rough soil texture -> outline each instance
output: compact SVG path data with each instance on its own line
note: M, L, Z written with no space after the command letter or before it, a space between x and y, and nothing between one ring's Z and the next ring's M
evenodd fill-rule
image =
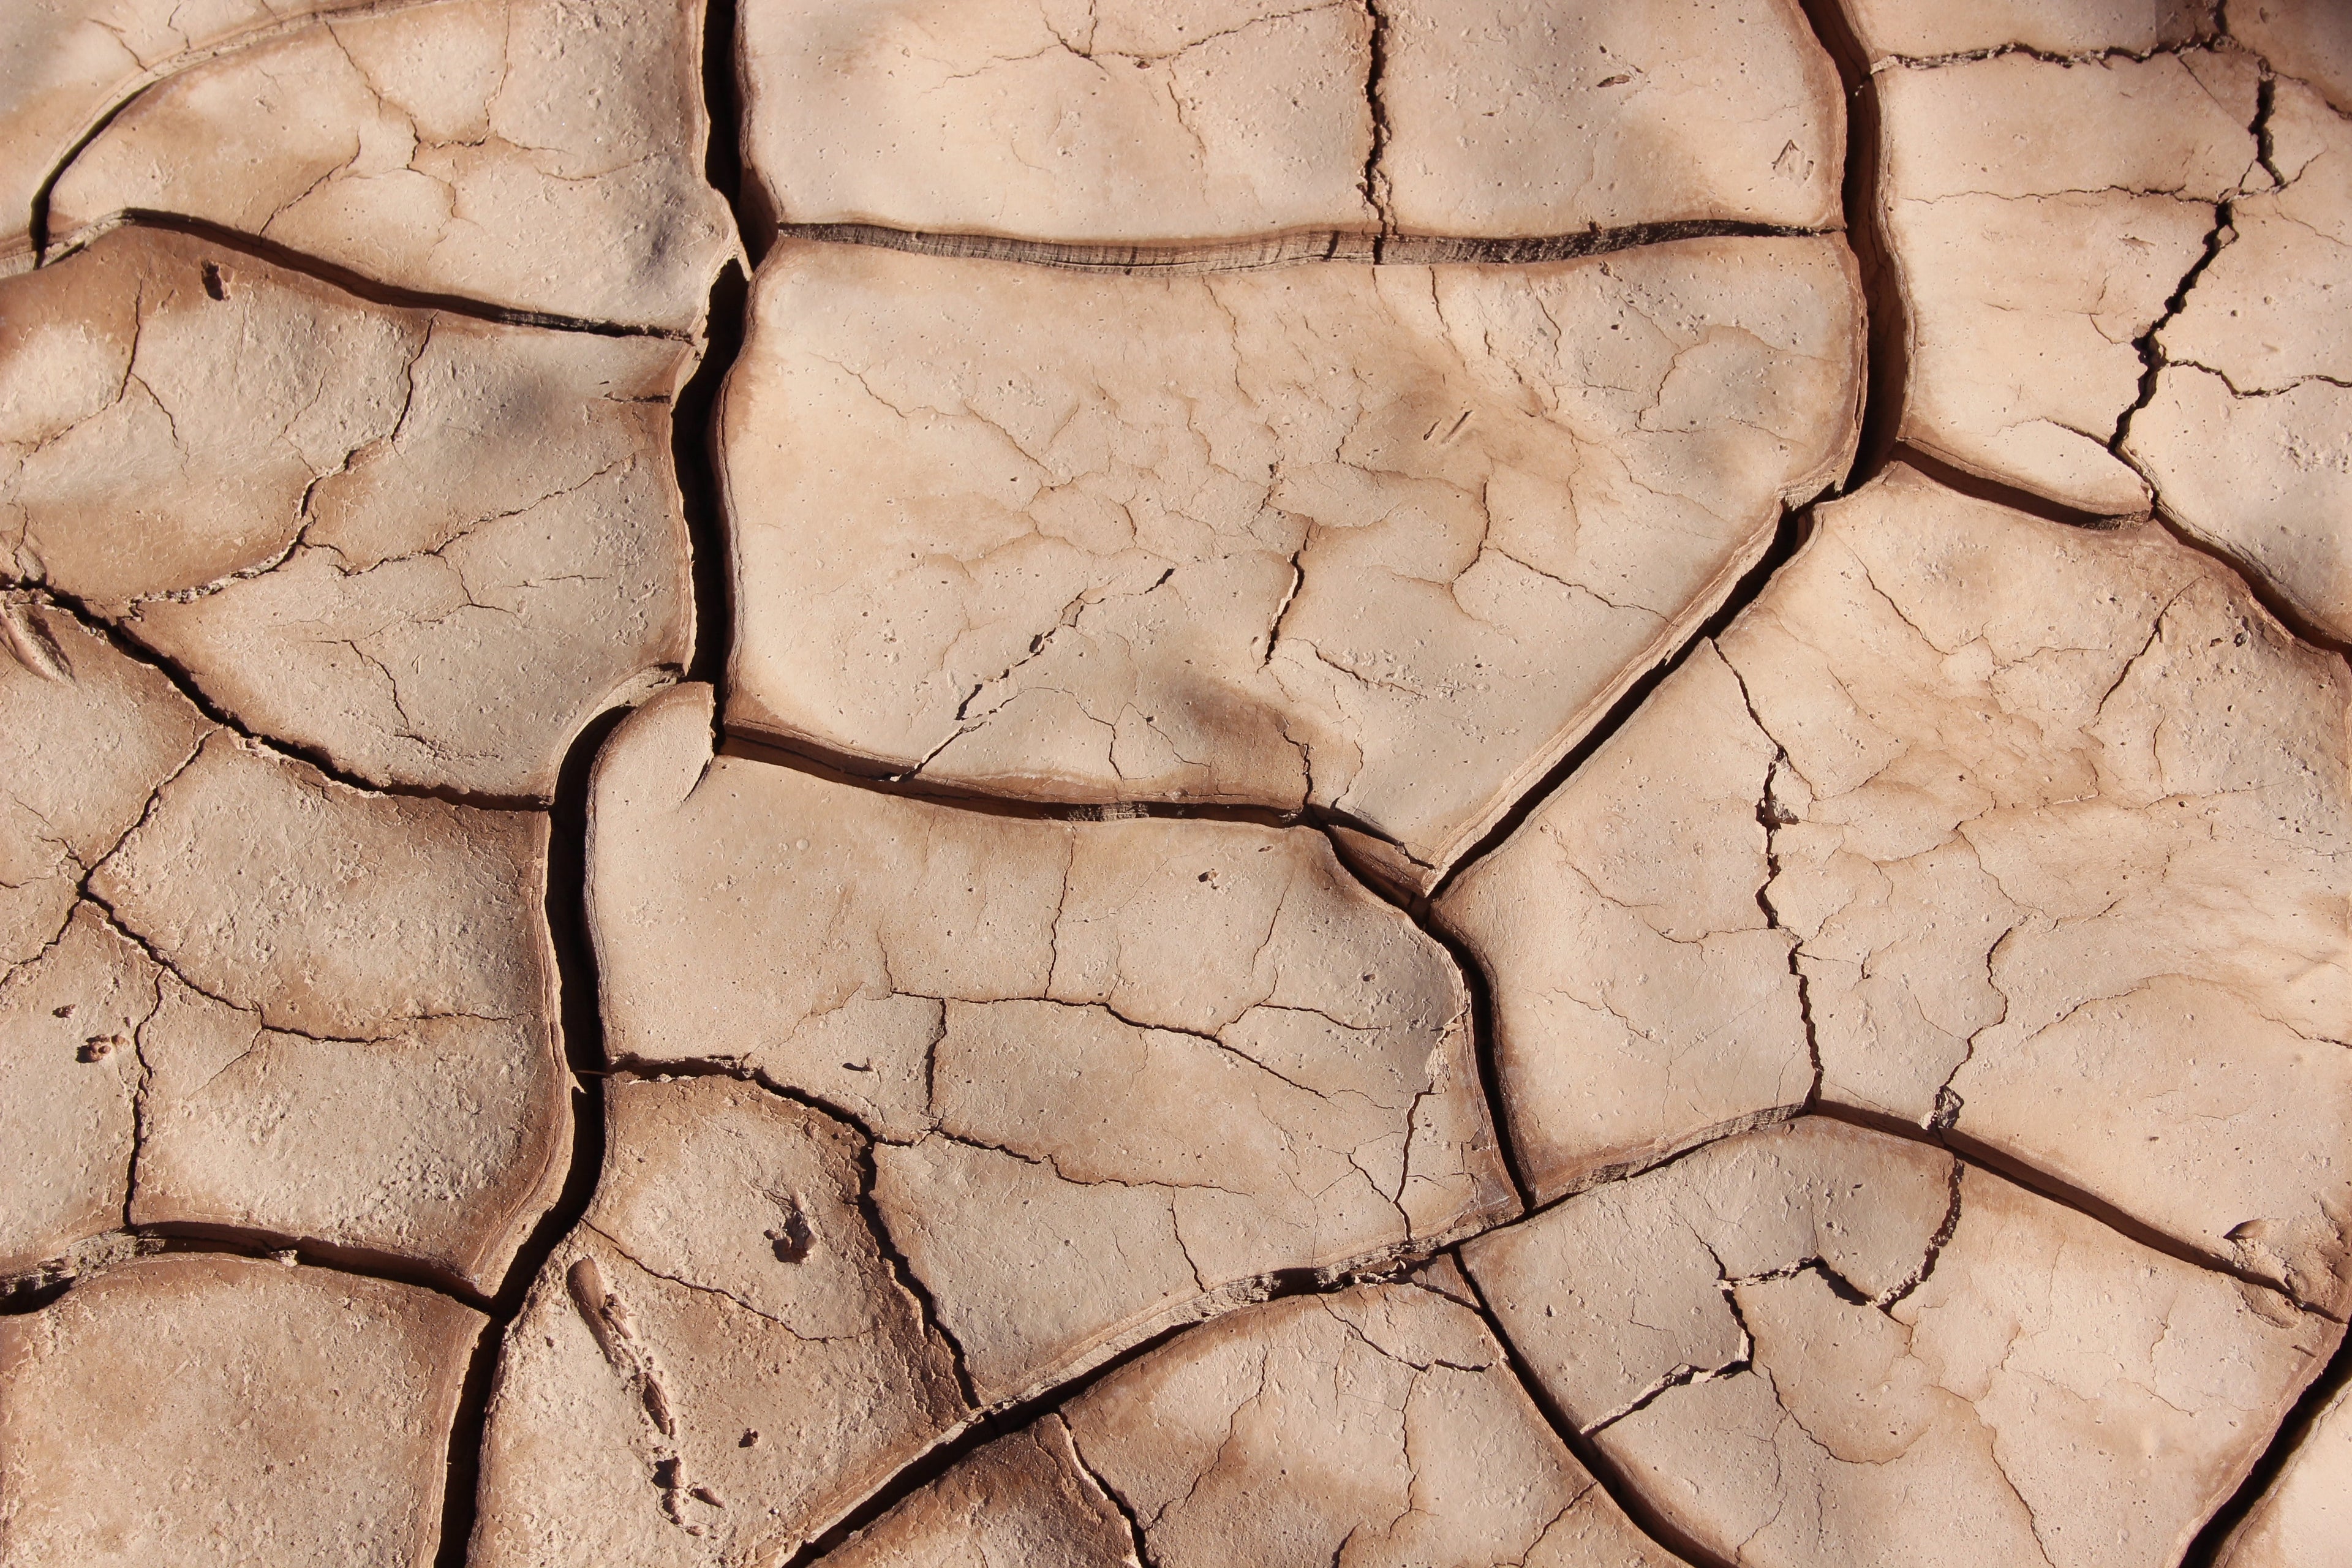
M0 1563L422 1568L2352 1568L2352 9L2309 0L24 0L0 21Z

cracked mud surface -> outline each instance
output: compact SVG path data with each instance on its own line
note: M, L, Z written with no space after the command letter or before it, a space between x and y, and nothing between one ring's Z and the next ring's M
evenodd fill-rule
M898 1568L1968 1563L2328 1568L2352 1538L2352 13L2325 0L37 0L0 23L0 1559L1 1563Z

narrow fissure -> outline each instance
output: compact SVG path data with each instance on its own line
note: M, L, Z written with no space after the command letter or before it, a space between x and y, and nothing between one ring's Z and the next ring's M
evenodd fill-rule
M1809 976L1801 962L1801 943L1785 924L1770 896L1771 889L1781 874L1777 835L1797 820L1774 794L1774 784L1781 769L1790 765L1786 751L1775 742L1775 754L1767 770L1755 816L1764 834L1765 875L1756 889L1756 902L1769 930L1790 934L1787 968L1794 987L1800 1020L1812 1075L1804 1103L1807 1110L1817 1108L1821 1100L1824 1074ZM1732 669L1752 723L1769 740L1737 668Z
M2352 643L2315 625L2272 586L2263 574L2221 545L2191 533L2171 516L2159 496L2153 521L2181 546L2219 563L2231 574L2238 584L2297 640L2352 662Z
M2132 343L2143 368L2133 402L2121 412L2106 445L2111 453L2130 466L2126 448L2134 418L2154 401L2167 361L2158 339L2161 333L2186 310L2189 297L2206 270L2236 237L2234 226L2235 197L2226 198L2215 205L2215 222L2205 237L2202 251L2182 278L2153 324ZM2263 98L2265 112L2269 99Z
M1731 1563L1698 1543L1664 1517L1640 1490L1632 1486L1612 1458L1562 1410L1530 1367L1493 1310L1475 1277L1465 1268L1461 1274L1475 1300L1477 1311L1504 1353L1505 1361L1528 1397L1559 1440L1637 1530L1697 1568L1736 1568Z
M1208 1320L1187 1320L1167 1325L1126 1348L1031 1395L979 1409L973 1417L893 1475L777 1568L808 1568L994 1439L1016 1432L1050 1415ZM1426 1258L1398 1258L1374 1271L1336 1272L1303 1268L1281 1270L1247 1283L1247 1302L1254 1305L1301 1296L1333 1294L1365 1283L1394 1282Z
M2134 401L2119 414L2106 447L2116 458L2138 471L2126 449L2134 418L2153 402L2168 362L2158 338L2186 310L2189 295L2218 257L2237 237L2234 223L2236 199L2246 192L2240 190L2224 196L2214 207L2214 222L2205 237L2202 251L2183 275L2155 321L2131 343L2143 366ZM2248 129L2257 147L2257 164L2277 184L2283 185L2272 163L2272 119L2275 102L2275 83L2266 63L2259 62L2262 72L2253 120Z
M1249 824L1276 829L1311 826L1325 830L1342 829L1400 848L1390 837L1368 822L1318 804L1306 803L1294 809L1198 801L1150 801L1072 802L1026 799L940 782L806 740L727 731L721 728L716 755L747 760L795 772L831 784L913 800L971 815L1034 821L1097 823L1143 819L1194 820Z
M2115 1205L2054 1174L2010 1157L1988 1144L1957 1130L1927 1129L1912 1121L1826 1100L1809 1113L1937 1148L1990 1175L2088 1219L2132 1243L2200 1269L2228 1277L2247 1287L2273 1295L2296 1310L2333 1320L2333 1314L2297 1298L2287 1286L2142 1222Z
M269 752L312 768L334 783L365 795L433 800L478 810L534 813L548 810L548 803L532 797L482 794L439 786L374 781L341 769L326 752L290 740L254 731L214 700L184 666L144 642L117 620L96 611L80 596L37 579L21 579L11 574L0 574L0 592L28 595L47 606L64 613L124 657L164 677L176 691L211 724Z
M1959 494L2064 526L2093 531L2111 531L2129 523L2130 518L2075 509L2020 486L1965 469L1934 454L1902 441L1890 452L1890 461L1900 461L1942 487Z
M339 1246L316 1238L218 1223L174 1222L119 1229L84 1239L64 1255L25 1273L0 1280L0 1318L40 1310L69 1292L82 1279L125 1258L197 1254L232 1257L310 1268L426 1290L477 1310L488 1310L491 1300L455 1279L403 1256L368 1248Z
M0 1282L0 1317L20 1317L58 1301L87 1278L130 1258L163 1258L198 1252L224 1258L247 1258L369 1279L435 1293L481 1312L490 1309L491 1298L410 1258L356 1246L335 1246L319 1238L230 1225L178 1220L165 1225L142 1225L88 1237L60 1256Z
M1370 132L1365 164L1360 181L1362 196L1376 216L1382 237L1395 231L1390 177L1384 165L1391 136L1384 91L1391 21L1379 0L1362 0L1369 29L1365 93ZM1375 246L1375 258L1379 259L1385 246Z
M2231 1535L2243 1523L2313 1434L2318 1418L2330 1401L2352 1382L2352 1335L2341 1341L2325 1366L2305 1388L2237 1486L2202 1526L2181 1558L2181 1568L2217 1568Z
M0 592L24 596L17 603L35 603L69 616L121 656L165 678L176 690L207 722L268 752L311 767L333 782L363 794L434 799L486 810L531 811L543 809L543 803L530 798L472 794L441 787L376 783L341 770L325 754L297 742L254 731L214 702L183 664L142 641L119 620L100 614L78 595L39 579L0 574Z
M1087 1479L1092 1482L1120 1518L1128 1530L1132 1552L1139 1568L1156 1568L1149 1545L1145 1528L1129 1501L1088 1463L1075 1433L1070 1433L1070 1451Z
M914 1302L925 1330L947 1351L961 1398L968 1410L976 1413L986 1409L971 1377L964 1347L939 1309L936 1298L897 1241L877 1197L878 1166L875 1151L883 1141L859 1116L842 1106L757 1071L716 1065L704 1068L711 1076L730 1076L752 1082L768 1092L834 1120L851 1130L860 1141L857 1210L893 1279ZM635 1064L638 1070L662 1071L657 1064Z
M1633 682L1576 744L1530 785L1527 786L1486 831L1460 854L1431 890L1432 900L1441 898L1470 868L1516 834L1530 816L1573 777L1641 709L1659 686L1684 666L1701 645L1712 643L1757 598L1771 577L1801 550L1812 531L1811 507L1784 509L1770 542L1757 561L1736 583L1720 605L1690 633L1681 645Z
M1462 983L1469 1003L1473 1056L1496 1151L1523 1216L1534 1208L1534 1194L1515 1141L1496 1057L1497 1037L1491 982L1473 950L1437 919L1429 897L1408 898L1388 887L1384 880L1357 869L1341 841L1326 828L1337 859L1366 891L1399 910L1427 938L1444 952Z

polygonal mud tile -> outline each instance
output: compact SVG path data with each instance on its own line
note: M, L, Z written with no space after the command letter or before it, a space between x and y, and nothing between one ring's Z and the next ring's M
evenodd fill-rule
M660 696L619 729L597 764L588 875L610 1053L638 1069L716 1058L835 1110L875 1140L877 1212L961 1349L980 1399L994 1404L1050 1384L1168 1325L1229 1306L1276 1273L1353 1268L1436 1246L1515 1209L1471 1058L1467 997L1444 952L1343 871L1322 835L1236 822L1045 820L887 795L710 749L710 694L693 686Z
M1936 1130L1964 1148L2037 1172L2200 1254L2278 1282L2303 1302L2340 1311L2352 1277L2352 1177L2340 1154L2352 1089L2342 1021L2352 1015L2352 749L2342 663L2288 637L2225 570L2153 528L2087 532L1961 497L1899 467L1855 496L1819 509L1817 534L1712 647L1702 645L1638 714L1436 907L1486 971L1494 997L1500 1094L1535 1194L1563 1194L1801 1104L1812 1091L1860 1111Z
M541 910L548 829L545 817L362 793L205 721L167 682L57 610L19 599L10 608L16 640L39 653L35 664L0 659L0 700L33 763L12 780L13 805L45 826L25 840L44 849L12 899L9 969L0 984L10 1115L27 1133L8 1146L5 1268L53 1258L83 1237L127 1224L295 1239L327 1252L398 1258L491 1289L562 1176L567 1082L552 1025L552 962Z
M130 229L0 289L0 504L17 576L73 595L184 668L219 710L366 779L499 797L546 798L572 735L593 712L676 673L693 639L687 536L669 451L669 398L688 371L688 351L671 342L502 326L445 312L377 306L310 277L169 232Z
M1033 1426L982 1448L824 1561L833 1568L1007 1561L1201 1568L1222 1563L1388 1565L1528 1564L1528 1568L1664 1568L1676 1561L1641 1536L1547 1425L1476 1313L1431 1289L1381 1284L1255 1306L1195 1330L1110 1375ZM1024 1556L1031 1542L1055 1543L1044 1557Z
M751 340L726 384L720 437L736 560L737 632L726 722L874 771L1033 801L1181 800L1323 810L1351 828L1354 849L1396 884L1425 888L1636 679L1685 638L1768 546L1784 505L1814 494L1843 468L1854 443L1860 342L1851 258L1834 239L1709 239L1553 265L1482 268L1323 265L1179 279L1089 277L1053 268L824 244L782 245L762 268Z
M863 224L1106 246L1224 240L1275 248L1281 235L1307 229L1515 238L1676 221L1835 228L1843 128L1836 74L1792 1L1394 0L1207 0L1173 6L1078 0L752 0L743 7L744 148L760 222Z
M58 174L46 212L49 243L72 245L128 212L162 213L219 226L400 289L461 296L515 310L688 331L702 321L712 279L735 243L724 200L703 180L702 153L709 130L700 83L701 0L443 0L378 7L246 34L240 46L185 54L110 114ZM57 47L79 47L83 35L58 20Z
M1654 1172L1588 1193L1465 1247L1466 1264L1507 1337L1561 1409L1669 1524L1717 1560L1767 1565L1862 1563L2170 1564L2246 1471L2343 1328L2273 1293L2137 1245L2094 1220L1911 1141L1811 1119L1721 1142Z
M507 1338L488 1418L473 1563L487 1565L577 1563L685 1564L778 1563L969 1414L946 1345L883 1251L864 1211L873 1170L867 1142L847 1124L744 1081L707 1077L669 1082L614 1081L607 1087L604 1170L589 1213L549 1260Z
M181 1256L133 1261L87 1279L36 1314L0 1318L0 1560L19 1563L347 1563L375 1568L424 1568L436 1561L450 1437L467 1359L486 1321L480 1313L429 1290L327 1270L219 1256Z

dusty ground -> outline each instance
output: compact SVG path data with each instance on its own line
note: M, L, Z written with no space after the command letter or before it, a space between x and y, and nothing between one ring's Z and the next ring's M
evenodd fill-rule
M0 1563L1297 1567L2352 1566L2352 6L2307 0L22 0L0 25Z

